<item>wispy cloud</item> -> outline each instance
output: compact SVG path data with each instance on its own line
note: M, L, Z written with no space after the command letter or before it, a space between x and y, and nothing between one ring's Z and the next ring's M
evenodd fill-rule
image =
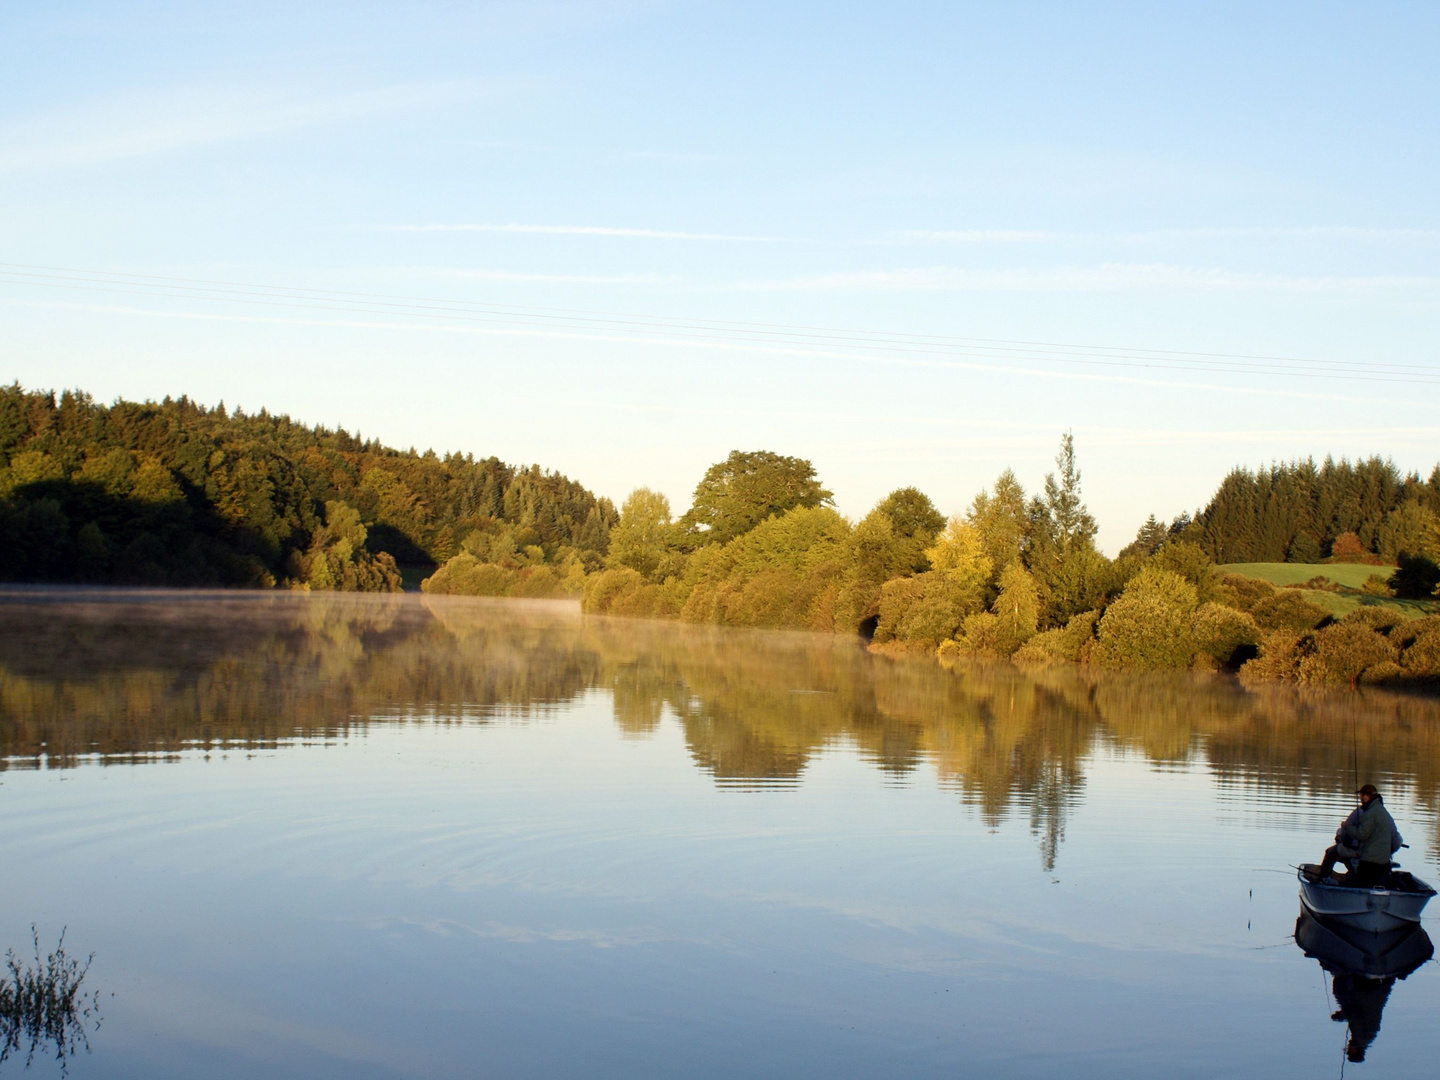
M764 292L886 291L935 292L988 291L1021 292L1073 292L1151 289L1319 294L1339 294L1396 290L1431 290L1440 285L1440 277L1419 275L1333 276L1294 276L1159 264L1111 264L1046 268L974 269L941 266L837 273L747 283L734 286L738 290Z
M877 352L871 354L811 348L792 348L734 342L639 336L633 334L554 330L508 325L458 325L437 320L417 322L378 318L318 318L263 316L211 312L150 309L114 304L109 305L41 302L0 298L0 306L45 308L237 324L322 327L352 330L406 332L437 332L480 336L592 342L771 357L778 361L795 360L890 365L921 369L979 372L1010 377L1152 387L1168 391L1191 390L1282 399L1321 400L1396 407L1396 399L1358 396L1354 392L1338 393L1297 391L1268 387L1145 376L1122 375L1100 372L1063 370L1036 360L1034 366L985 360L904 357ZM1402 403L1425 407L1421 398Z
M997 243L1028 243L1058 240L1077 235L1051 231L1007 229L965 229L961 230L894 230L889 235L895 239L926 242L972 244Z
M657 285L673 283L675 278L652 273L605 275L529 273L524 272L444 267L404 266L400 267L377 267L362 272L377 278L391 278L426 279L504 283L627 285Z
M646 228L574 225L550 225L507 223L474 223L444 224L425 224L377 226L381 231L431 233L455 233L472 232L629 238L692 241L729 241L766 243L779 242L782 238L761 236L662 230Z
M1440 242L1440 229L1338 226L1214 226L1124 231L1064 231L1025 229L920 229L892 230L886 236L895 241L952 244L1020 244L1078 242L1146 243L1188 239L1300 239L1419 243Z
M268 87L199 87L163 93L125 95L0 127L0 169L43 168L89 165L235 140L264 137L362 118L367 119L437 106L471 98L480 91L472 83L426 82L335 93L318 93Z

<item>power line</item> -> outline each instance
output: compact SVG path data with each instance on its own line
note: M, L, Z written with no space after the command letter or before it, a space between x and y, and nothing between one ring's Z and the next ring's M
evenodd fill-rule
M759 347L780 351L832 350L858 359L895 358L988 361L1004 370L1008 362L1122 369L1435 385L1440 382L1440 371L1426 365L1389 363L1363 364L1285 356L1101 346L1067 343L870 331L846 328L690 318L623 312L507 305L424 296L332 290L201 278L154 275L34 264L0 263L0 280L14 285L265 307L332 311L470 324L497 329L541 329L617 336L622 340ZM1017 373L1043 374L1032 369L1014 368Z

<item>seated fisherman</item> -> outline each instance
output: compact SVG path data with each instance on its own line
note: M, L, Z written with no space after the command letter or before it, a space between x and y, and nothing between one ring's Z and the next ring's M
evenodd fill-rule
M1336 843L1327 850L1322 863L1315 875L1319 881L1330 876L1337 862L1356 860L1353 875L1347 875L1347 883L1363 888L1381 884L1389 874L1391 857L1402 845L1400 834L1380 795L1372 784L1366 784L1358 790L1361 803L1336 832Z

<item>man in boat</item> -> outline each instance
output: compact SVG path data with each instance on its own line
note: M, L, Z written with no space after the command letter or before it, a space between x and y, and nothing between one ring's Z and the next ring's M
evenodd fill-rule
M1336 843L1327 849L1322 864L1315 873L1316 880L1324 881L1330 875L1338 861L1355 862L1354 874L1348 874L1346 883L1362 888L1382 884L1390 872L1392 855L1403 845L1400 835L1374 784L1366 784L1359 789L1360 804L1345 821L1336 833Z

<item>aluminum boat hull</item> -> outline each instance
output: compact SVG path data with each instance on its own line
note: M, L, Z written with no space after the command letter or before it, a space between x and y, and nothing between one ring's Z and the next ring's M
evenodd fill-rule
M1329 922L1345 924L1366 931L1378 933L1419 924L1422 911L1436 890L1418 879L1410 878L1420 890L1400 890L1382 887L1359 888L1315 882L1307 879L1306 872L1311 866L1302 866L1297 874L1300 885L1300 899L1307 910Z

